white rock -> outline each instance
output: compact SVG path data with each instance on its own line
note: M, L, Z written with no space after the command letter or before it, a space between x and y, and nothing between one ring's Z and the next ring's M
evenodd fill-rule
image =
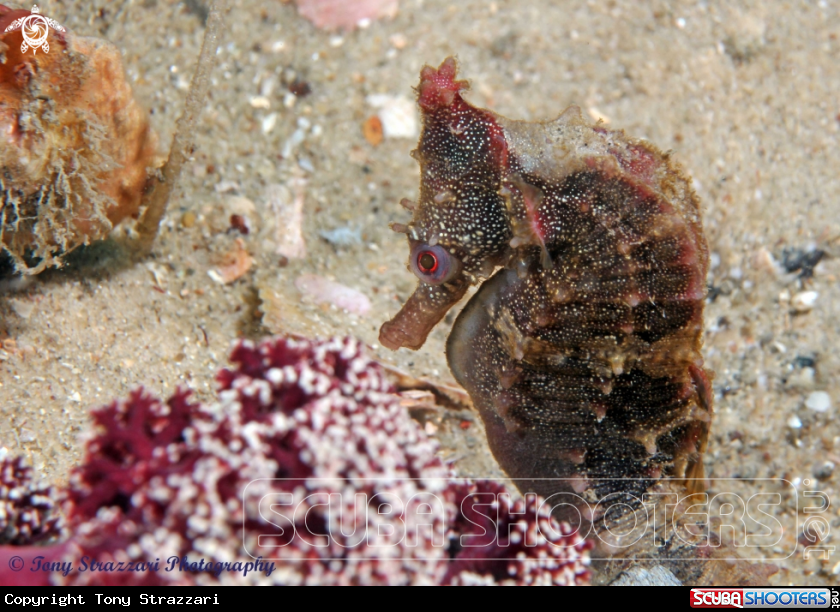
M415 139L418 134L418 121L414 102L405 96L394 96L386 94L375 94L367 97L367 103L379 110L377 114L382 123L384 138L406 138Z
M261 123L261 127L263 134L269 134L274 128L277 122L278 114L275 112L271 113L262 119Z
M794 429L798 429L802 427L802 422L795 414L788 419L787 423L788 427Z
M249 101L251 107L259 109L269 109L271 105L268 97L264 96L252 96Z
M275 215L275 235L276 253L292 259L305 257L306 251L305 240L302 232L303 214L306 180L299 176L290 179L288 186L283 184L270 184L266 187L264 197L265 207Z
M224 180L216 184L214 188L217 193L226 193L238 191L240 187L236 181Z
M679 579L669 570L662 566L656 566L649 569L636 566L620 574L618 578L609 586L683 586Z
M389 41L394 48L400 50L406 47L408 43L407 37L402 33L395 33L389 37Z
M805 403L806 407L816 412L823 413L827 412L831 406L831 399L828 393L821 391L813 391L808 397Z
M224 206L225 212L229 215L235 215L233 214L244 216L254 215L256 211L256 206L253 201L243 196L228 196L224 202Z
M306 138L306 131L298 127L284 143L281 154L284 158L288 159L297 148Z
M368 297L357 290L320 276L312 274L305 274L298 277L295 281L295 285L300 292L318 303L332 304L339 308L358 315L365 315L372 308Z
M795 311L803 313L809 312L814 306L819 295L819 293L815 291L805 291L796 294L792 300L792 306Z
M29 319L35 309L35 303L27 299L21 300L9 300L10 304L18 316L24 319Z

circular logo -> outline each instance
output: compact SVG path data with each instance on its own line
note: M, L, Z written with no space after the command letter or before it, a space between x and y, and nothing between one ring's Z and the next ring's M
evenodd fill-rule
M24 40L24 45L22 45L22 52L26 51L25 47L27 44L34 49L42 47L46 53L50 50L47 40L49 29L49 25L45 18L39 14L34 13L25 17L21 27Z
M55 21L40 14L40 9L34 4L30 14L14 21L4 30L8 32L21 29L24 41L21 46L21 52L25 53L29 48L33 48L33 53L37 52L37 48L42 48L46 54L49 52L49 44L47 40L50 28L59 31L65 31L65 29Z

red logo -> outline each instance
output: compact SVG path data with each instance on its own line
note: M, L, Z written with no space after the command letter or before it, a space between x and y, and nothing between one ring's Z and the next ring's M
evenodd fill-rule
M691 590L690 595L690 604L692 608L743 608L744 602L743 590L737 589L700 589L696 588Z

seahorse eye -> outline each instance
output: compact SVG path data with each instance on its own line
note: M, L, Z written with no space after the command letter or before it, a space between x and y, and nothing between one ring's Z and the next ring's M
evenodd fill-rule
M431 284L441 284L452 279L460 269L460 262L445 249L438 245L433 246L423 243L413 245L410 263L411 268L414 273L421 281Z
M418 265L421 271L425 273L434 273L438 266L438 261L434 254L428 251L422 251L418 258Z

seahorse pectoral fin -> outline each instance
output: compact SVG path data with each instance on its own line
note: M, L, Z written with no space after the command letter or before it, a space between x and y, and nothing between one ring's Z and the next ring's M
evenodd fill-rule
M391 320L384 323L380 330L379 340L382 345L392 350L403 347L415 350L421 348L432 329L465 294L470 283L462 277L441 285L433 285L421 282L397 314Z
M503 186L499 194L504 197L511 218L513 235L510 245L513 249L523 245L537 246L541 249L540 264L546 270L552 269L553 263L545 242L546 228L541 217L540 210L544 203L545 195L542 189L529 183L521 176L514 175L507 178L510 188Z

